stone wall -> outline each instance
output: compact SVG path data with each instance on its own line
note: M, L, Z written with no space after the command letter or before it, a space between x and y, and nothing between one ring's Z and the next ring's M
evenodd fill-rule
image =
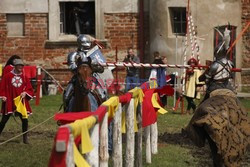
M243 34L242 39L242 68L249 68L250 70L250 27L248 27L247 31ZM242 4L242 28L244 28L250 21L250 0L241 0ZM242 84L250 84L250 71L244 71L246 72L242 72ZM246 87L242 90L246 90L250 91L250 88L248 87Z

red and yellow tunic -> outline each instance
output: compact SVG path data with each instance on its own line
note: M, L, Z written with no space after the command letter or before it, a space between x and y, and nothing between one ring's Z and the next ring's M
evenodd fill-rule
M7 98L6 102L3 102L1 113L6 114L6 115L14 112L16 108L16 107L13 100L14 100L15 97L19 96L22 92L26 92L26 95L24 99L26 108L28 113L29 114L33 113L32 112L28 101L32 98L33 98L34 92L33 94L33 89L29 80L27 77L24 77L23 73L19 74L15 74L13 69L12 71L4 75L1 82L0 95L0 97L5 97Z

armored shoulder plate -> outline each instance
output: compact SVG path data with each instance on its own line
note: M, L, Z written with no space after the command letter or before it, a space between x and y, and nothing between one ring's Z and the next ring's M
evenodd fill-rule
M214 61L210 67L208 74L211 76L215 74L216 74L217 70L219 67L219 63L215 61L215 63Z
M71 52L68 54L67 63L68 65L70 70L72 70L72 71L76 69L77 68L76 61L78 57L78 53L76 52Z

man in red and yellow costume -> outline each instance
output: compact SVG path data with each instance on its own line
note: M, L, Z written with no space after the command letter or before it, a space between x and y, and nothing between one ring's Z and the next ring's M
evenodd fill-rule
M21 108L21 110L25 110L26 114L31 114L32 112L28 101L32 98L33 98L33 89L30 82L28 78L26 78L23 74L23 67L24 65L22 60L20 59L15 59L14 62L14 69L10 72L3 76L1 83L0 93L0 97L2 100L2 107L1 111L2 115L2 119L0 123L0 135L3 130L7 122L12 114L16 112L16 113L20 118L22 121L22 131L25 132L27 131L28 127L28 122L27 115L25 118L25 116L18 108L22 107ZM28 143L27 136L27 132L23 136L23 141L26 145ZM17 102L15 99L19 98L20 102L19 101L17 105Z

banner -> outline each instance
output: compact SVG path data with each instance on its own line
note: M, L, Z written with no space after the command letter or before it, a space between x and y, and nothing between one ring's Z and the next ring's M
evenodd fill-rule
M96 44L96 46L91 49L91 50L87 52L87 57L90 57L91 58L94 63L95 61L101 63L106 63L106 60L102 54L98 46Z

